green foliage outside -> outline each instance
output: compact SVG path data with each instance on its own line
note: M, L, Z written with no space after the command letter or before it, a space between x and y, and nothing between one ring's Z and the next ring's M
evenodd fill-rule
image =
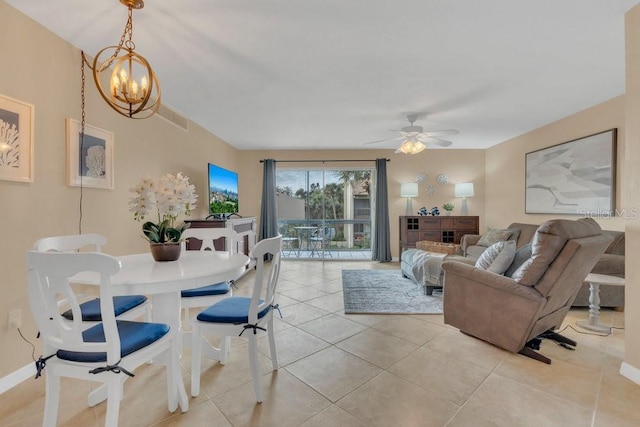
M223 213L234 213L238 212L238 200L228 200L226 201L212 201L210 204L210 208L209 212L212 214Z

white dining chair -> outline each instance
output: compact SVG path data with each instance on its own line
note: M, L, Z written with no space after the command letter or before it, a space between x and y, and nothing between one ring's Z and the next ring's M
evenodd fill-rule
M191 333L190 329L193 319L190 313L192 308L202 308L210 306L221 299L232 296L232 288L230 282L221 282L205 286L181 291L181 308L183 312L182 332L182 337L189 346L191 343L189 337ZM222 243L223 250L231 254L235 252L236 246L237 233L232 229L228 228L189 228L183 232L182 236L185 240L190 240L189 245L197 243L191 239L199 240L201 245L199 250L217 251L215 244L219 239L224 239ZM227 338L221 347L229 346L229 341Z
M267 333L269 342L270 354L273 369L277 371L278 365L273 324L273 311L278 308L275 301L277 284L280 268L282 240L280 235L275 237L261 240L253 248L249 257L256 258L256 268L254 286L251 297L244 297L236 296L224 299L211 306L199 313L192 325L192 371L191 394L195 397L199 395L200 387L200 381L203 332L207 332L220 337L240 336L248 339L249 345L249 358L254 390L257 402L263 402L263 395L258 360L257 338L259 334ZM228 357L229 347L219 349L219 357L222 364L226 363ZM270 255L271 261L265 261L265 255Z
M37 363L38 376L44 368L46 375L46 394L43 426L55 426L57 421L59 398L63 391L60 387L61 376L103 383L106 387L107 404L105 425L109 427L118 425L120 402L123 398L123 385L137 367L162 354L166 354L168 392L177 388L176 382L182 380L178 363L177 332L165 324L116 320L112 295L111 276L120 271L120 262L110 255L94 252L42 252L31 250L27 254L29 304L43 343L43 355ZM86 330L82 321L80 304L72 287L69 283L69 278L81 272L92 272L100 274L99 289L102 321ZM71 321L64 318L58 307L59 298L65 299L74 315ZM177 404L173 403L173 396L169 396L169 411L175 411Z
M40 239L34 244L33 249L42 252L76 252L82 249L87 249L97 252L101 252L103 247L107 242L106 237L91 232L86 234L57 236ZM145 295L129 295L125 296L115 296L113 303L115 316L120 320L134 320L142 317L149 323L152 319L152 307L151 302ZM76 294L76 297L83 301L80 305L82 320L86 323L85 328L101 320L100 299L89 295ZM67 320L73 320L73 311L69 309L62 314ZM60 307L66 307L66 301L60 299L59 303Z

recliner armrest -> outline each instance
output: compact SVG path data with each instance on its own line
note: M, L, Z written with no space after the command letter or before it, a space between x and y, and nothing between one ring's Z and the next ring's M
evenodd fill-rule
M455 261L445 261L442 266L445 273L445 289L446 287L446 274L450 274L462 276L469 280L484 286L490 287L498 290L525 298L538 303L543 298L535 288L528 286L522 285L510 278L477 268L475 266Z
M463 256L466 256L466 249L470 246L476 245L482 236L480 235L468 234L464 234L466 235L463 235L460 242L460 246Z

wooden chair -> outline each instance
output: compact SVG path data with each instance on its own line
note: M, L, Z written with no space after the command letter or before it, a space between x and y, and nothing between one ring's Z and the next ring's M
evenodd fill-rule
M28 281L28 291L30 306L43 342L43 355L37 364L39 374L46 364L46 397L43 426L56 426L59 401L61 377L70 377L84 380L101 382L106 386L107 404L105 425L109 427L118 425L120 402L123 398L123 384L137 367L162 354L166 354L168 391L175 390L177 382L181 380L177 356L177 331L172 331L167 324L116 320L110 278L120 270L120 262L116 259L103 253L41 252L32 250L27 253ZM85 330L80 305L73 289L68 280L79 272L97 272L100 276L99 292L102 321ZM63 297L70 306L74 319L69 321L60 314L58 302ZM169 409L174 412L177 406L169 398Z
M200 387L200 381L203 332L209 332L220 337L241 336L249 340L249 357L255 395L258 402L263 402L263 395L258 360L257 340L258 334L266 333L268 337L272 364L274 371L278 366L273 325L273 312L277 307L275 296L280 267L282 241L281 236L271 238L262 240L255 245L250 256L256 259L256 271L253 292L251 297L230 297L220 301L201 312L193 323L192 337L192 377L191 394L195 397L199 395ZM219 354L221 364L225 364L228 357L229 346L220 349ZM264 259L267 254L272 254L270 263L266 263Z
M33 249L42 252L76 252L84 248L100 253L103 246L108 242L105 236L89 233L87 234L58 236L40 239L34 245ZM152 309L151 301L144 295L130 295L126 296L115 296L113 303L115 315L120 320L134 320L144 316L145 321L150 322L152 317L151 309ZM86 322L86 328L102 320L100 308L100 300L89 295L75 294L84 302L79 305L83 322ZM69 309L62 314L67 320L73 320L73 311ZM60 307L66 307L66 300L59 301Z

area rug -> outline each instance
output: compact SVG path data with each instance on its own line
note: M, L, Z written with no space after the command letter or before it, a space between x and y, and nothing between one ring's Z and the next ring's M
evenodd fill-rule
M345 313L350 314L443 314L442 293L436 292L431 296L425 295L424 288L411 280L403 277L400 270L342 270L342 277Z

